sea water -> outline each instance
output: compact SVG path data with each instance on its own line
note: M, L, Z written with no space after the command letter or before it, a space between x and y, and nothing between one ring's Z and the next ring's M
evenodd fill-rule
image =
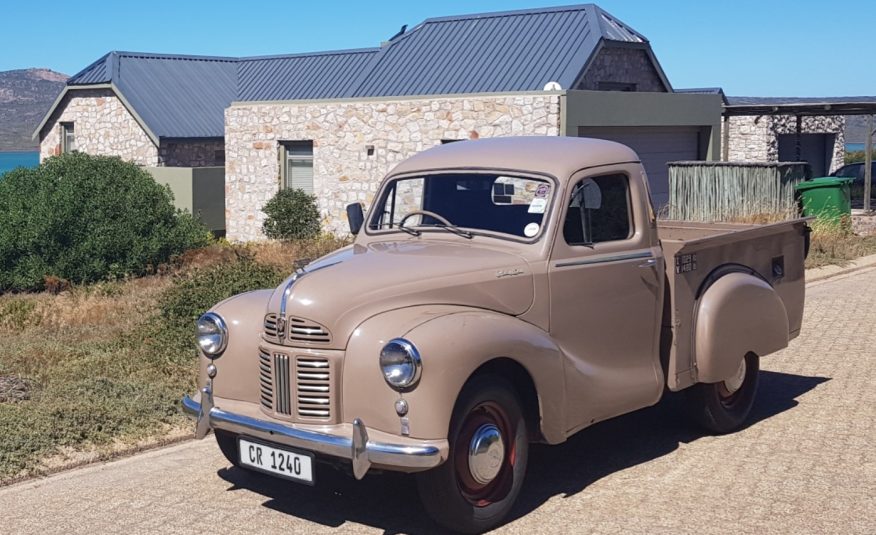
M0 152L0 175L17 167L35 167L39 165L39 151L17 151L15 152Z

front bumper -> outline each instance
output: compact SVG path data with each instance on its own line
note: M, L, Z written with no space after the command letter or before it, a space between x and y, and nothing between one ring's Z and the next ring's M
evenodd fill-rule
M354 476L361 480L373 464L386 469L412 472L426 470L440 465L447 459L448 445L446 440L435 440L421 441L405 438L403 443L369 439L368 429L360 419L356 418L352 423L335 426L308 426L267 421L237 412L230 412L214 406L212 393L206 387L202 392L200 401L185 395L181 401L183 410L188 415L197 420L196 438L203 438L209 429L218 429L341 459L349 459L352 463ZM371 431L376 435L387 435L384 433Z

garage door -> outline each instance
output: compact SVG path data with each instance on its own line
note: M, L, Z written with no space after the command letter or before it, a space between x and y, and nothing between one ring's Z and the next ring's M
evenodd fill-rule
M579 137L591 137L615 141L631 147L639 156L648 176L654 205L658 210L669 202L669 187L667 162L675 161L698 160L703 159L699 145L700 127L578 127Z

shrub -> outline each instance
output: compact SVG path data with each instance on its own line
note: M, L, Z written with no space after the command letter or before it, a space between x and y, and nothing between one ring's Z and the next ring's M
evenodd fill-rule
M282 240L305 239L316 237L320 231L320 217L315 197L299 189L282 189L271 199L267 202L263 209L267 217L263 225L263 231L269 238Z
M75 153L51 158L35 169L18 169L6 174L0 184L0 290L35 290L44 288L46 280L64 279L77 283L142 274L169 260L171 256L209 242L207 230L191 216L174 208L170 190L156 183L147 172L116 157L99 157Z
M278 285L288 273L278 267L262 264L247 256L243 256L238 260L217 265L182 276L175 280L173 286L164 292L159 301L159 314L149 334L151 344L167 355L167 361L177 364L184 363L195 355L194 324L196 319L214 305L231 296L257 289L272 288Z

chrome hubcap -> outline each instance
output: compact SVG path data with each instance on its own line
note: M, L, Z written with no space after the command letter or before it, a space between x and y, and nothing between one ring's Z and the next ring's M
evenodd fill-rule
M501 470L504 458L505 450L500 431L495 425L488 423L478 428L471 439L468 457L469 470L473 479L478 483L484 485L494 480Z
M724 385L727 391L731 394L735 393L742 387L746 373L746 359L743 358L738 369L734 375L724 381Z

